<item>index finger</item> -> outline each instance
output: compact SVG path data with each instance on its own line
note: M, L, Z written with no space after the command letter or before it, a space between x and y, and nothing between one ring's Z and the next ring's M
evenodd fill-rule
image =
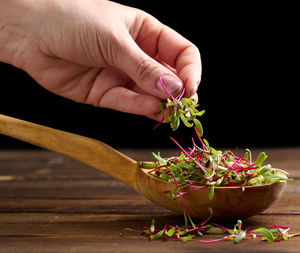
M176 70L178 75L183 81L187 80L186 92L185 95L189 97L194 95L201 80L202 67L200 53L197 47L189 41L176 32L167 26L165 29L163 29L158 40L158 57Z
M176 70L178 77L184 81L187 80L187 83L185 96L190 97L195 94L201 79L202 70L201 59L199 49L195 45L178 33L169 27L164 25L154 18L150 16L145 18L137 39L137 42L142 49L152 57L157 57L164 62Z

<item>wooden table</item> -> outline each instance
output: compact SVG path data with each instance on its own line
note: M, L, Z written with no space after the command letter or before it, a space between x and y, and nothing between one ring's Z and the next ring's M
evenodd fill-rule
M26 150L9 151L1 150L0 155L0 252L135 252L232 252L300 252L300 237L278 243L269 244L258 239L246 241L236 245L229 241L225 241L214 244L200 244L195 240L185 243L178 241L157 241L149 242L145 237L133 234L137 238L120 237L120 232L126 228L139 229L143 225L148 225L154 217L161 227L166 221L170 224L183 224L183 218L152 203L123 184L100 172L63 156L51 152L40 150ZM281 199L265 212L244 221L244 227L249 229L276 224L291 227L291 232L300 232L300 148L286 148L282 149L264 149L269 156L268 161L275 167L286 169L295 180L289 183ZM119 150L127 155L137 160L151 160L150 150ZM164 156L174 153L171 150L161 151ZM217 236L206 236L205 239L213 239ZM224 224L231 227L235 224Z

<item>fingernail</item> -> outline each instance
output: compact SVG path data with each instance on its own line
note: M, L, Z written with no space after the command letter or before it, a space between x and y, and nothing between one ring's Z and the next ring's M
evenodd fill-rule
M166 92L162 86L163 83L163 85L169 93L173 95L177 95L181 90L183 87L182 79L181 81L179 78L169 75L163 75L165 76L161 76L157 83L158 88L166 93ZM161 83L162 81L162 85Z

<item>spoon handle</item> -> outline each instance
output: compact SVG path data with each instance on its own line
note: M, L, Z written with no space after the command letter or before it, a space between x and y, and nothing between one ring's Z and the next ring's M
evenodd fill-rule
M0 134L6 135L23 141L67 156L100 170L125 183L136 190L137 188L136 183L137 163L133 160L107 145L97 140L66 132L10 117L0 114Z

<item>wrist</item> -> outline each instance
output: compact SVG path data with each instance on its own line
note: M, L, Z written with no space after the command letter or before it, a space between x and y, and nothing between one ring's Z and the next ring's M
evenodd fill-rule
M38 22L39 18L42 14L41 1L39 0L0 0L0 61L11 64L17 67L22 67L22 58L24 50L28 47L31 47L38 29L35 29Z

